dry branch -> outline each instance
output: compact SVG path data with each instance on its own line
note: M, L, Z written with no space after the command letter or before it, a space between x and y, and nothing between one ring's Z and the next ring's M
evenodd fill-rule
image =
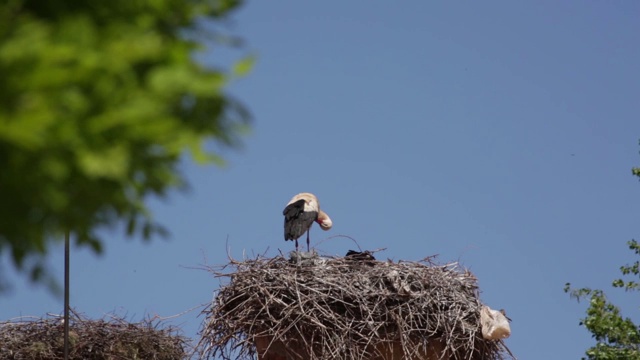
M289 357L304 359L366 359L383 358L393 348L402 353L402 358L433 358L434 346L440 349L437 358L448 359L511 359L503 341L489 341L482 338L480 320L481 303L478 296L477 280L472 274L455 263L439 265L428 259L418 262L398 262L347 258L294 258L290 260L280 256L274 258L258 258L207 269L223 282L213 301L203 312L206 318L201 332L201 339L196 349L201 359L220 357L224 359L255 359L257 354L256 343L261 342L273 347L277 343L285 344Z
M162 326L161 322L151 320L134 323L130 323L119 317L111 315L108 319L90 320L76 315L70 322L70 360L126 360L135 359L180 360L186 358L187 339L177 334L177 329L170 326ZM0 359L63 360L63 331L64 325L61 316L43 319L21 318L15 321L0 322Z

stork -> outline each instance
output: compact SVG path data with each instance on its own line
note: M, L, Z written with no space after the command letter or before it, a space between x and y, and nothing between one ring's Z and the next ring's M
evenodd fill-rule
M326 231L332 228L332 221L326 213L320 209L319 201L316 196L310 193L301 193L294 196L289 202L283 211L284 219L284 236L285 240L291 240L295 241L296 251L298 251L298 239L307 231L307 249L309 252L309 245L310 241L309 236L310 229L314 221L318 223L321 228Z

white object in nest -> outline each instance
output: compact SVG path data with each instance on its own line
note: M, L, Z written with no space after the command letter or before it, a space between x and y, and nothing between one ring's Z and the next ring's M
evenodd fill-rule
M511 333L509 322L503 312L489 308L488 306L483 306L481 310L481 320L482 332L484 339L491 340L498 340L508 338Z

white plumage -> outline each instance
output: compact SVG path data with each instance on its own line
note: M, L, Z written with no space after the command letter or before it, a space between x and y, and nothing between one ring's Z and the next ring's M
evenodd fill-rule
M298 248L298 238L302 236L306 231L307 235L307 247L309 252L309 242L310 244L309 233L313 222L317 222L324 231L329 230L332 226L332 222L330 218L325 212L320 209L320 205L316 196L310 193L301 193L294 196L287 204L283 212L285 218L284 223L284 234L285 240L291 240L295 241L297 252Z

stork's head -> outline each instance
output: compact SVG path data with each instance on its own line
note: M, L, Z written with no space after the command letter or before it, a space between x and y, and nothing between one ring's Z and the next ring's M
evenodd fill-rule
M322 230L328 230L332 228L332 222L330 218L324 211L320 210L316 221L320 226Z

